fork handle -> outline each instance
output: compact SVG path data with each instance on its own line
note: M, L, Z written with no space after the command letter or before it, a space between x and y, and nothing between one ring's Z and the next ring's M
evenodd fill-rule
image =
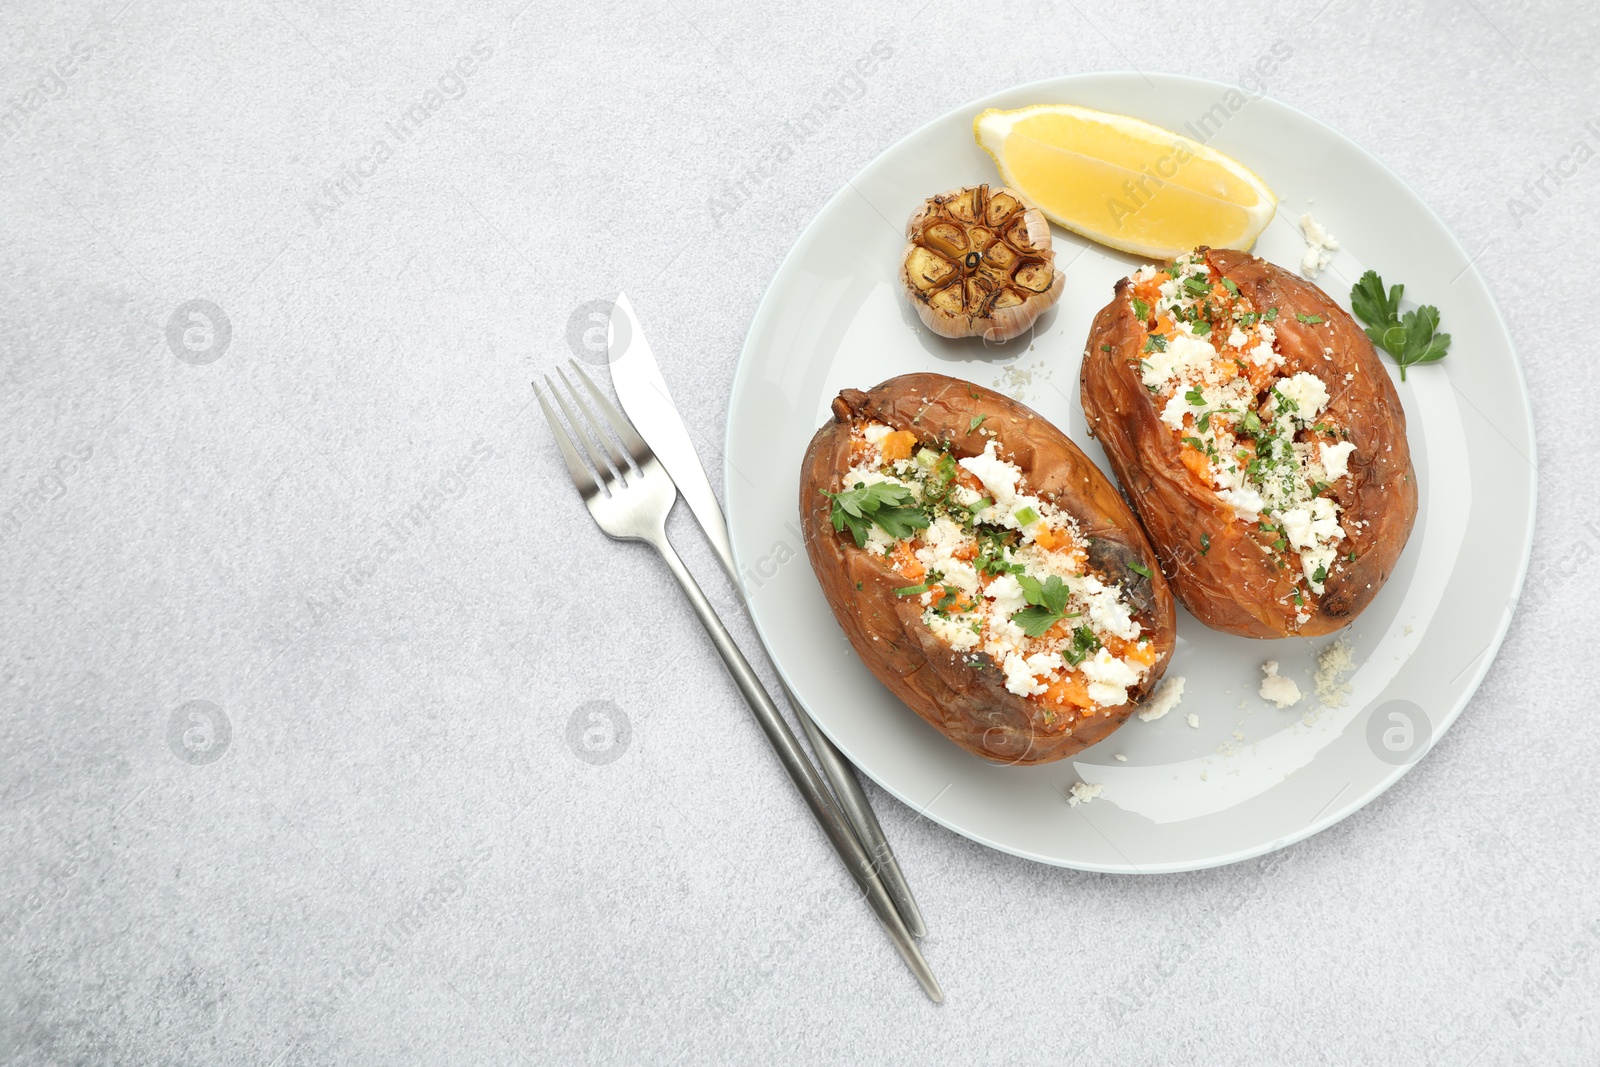
M700 588L664 535L650 543L658 550L681 587L751 711L788 774L848 870L892 938L901 955L932 1000L942 1002L943 992L874 868L873 862L838 808L780 712Z

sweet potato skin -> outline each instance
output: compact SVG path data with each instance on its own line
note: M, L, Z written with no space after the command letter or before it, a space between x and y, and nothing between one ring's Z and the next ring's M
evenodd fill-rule
M1161 421L1157 403L1141 383L1138 363L1145 334L1119 280L1113 300L1097 314L1089 334L1081 371L1081 399L1091 434L1098 440L1160 558L1163 571L1186 609L1205 625L1227 633L1260 638L1322 635L1345 627L1368 606L1392 572L1413 528L1417 509L1417 484L1406 435L1406 418L1392 381L1367 337L1353 319L1316 285L1246 252L1205 250L1212 271L1232 281L1258 308L1277 307L1278 350L1285 358L1284 375L1305 371L1321 376L1332 396L1324 418L1347 429L1356 449L1350 461L1351 477L1338 481L1331 493L1343 510L1341 521L1348 535L1340 553L1355 552L1355 562L1340 559L1307 623L1297 625L1288 571L1277 568L1267 548L1272 538L1235 519L1225 502L1180 461L1180 443ZM1302 324L1296 314L1321 317L1325 324Z
M944 375L921 373L893 378L868 391L844 390L833 402L834 419L817 431L805 455L800 478L802 529L809 560L836 618L866 667L903 702L962 749L988 760L1017 765L1045 763L1069 756L1113 733L1158 682L1172 654L1176 634L1174 599L1156 564L1156 556L1130 509L1100 470L1063 433L1027 407L989 389ZM1007 691L1001 669L984 653L955 654L922 623L920 602L893 593L906 582L882 558L857 547L848 533L833 530L826 490L836 491L849 463L851 424L861 416L916 433L920 445L948 448L958 459L981 453L990 438L969 428L977 415L986 416L981 429L992 430L1002 456L1018 465L1031 491L1073 515L1090 546L1091 565L1103 569L1096 561L1143 563L1153 576L1125 587L1159 654L1154 666L1126 704L1077 721L1070 731L1046 722L1042 705Z

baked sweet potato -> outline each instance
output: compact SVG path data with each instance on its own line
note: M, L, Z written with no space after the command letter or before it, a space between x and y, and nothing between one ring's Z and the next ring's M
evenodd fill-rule
M833 612L865 664L896 696L962 748L989 760L1035 765L1069 756L1112 733L1156 684L1170 659L1175 639L1175 605L1137 521L1109 481L1065 435L1028 408L986 388L938 374L912 374L891 379L866 392L845 389L832 403L833 420L816 433L803 459L799 504L808 556Z
M1418 489L1406 437L1405 416L1388 373L1361 328L1316 285L1245 252L1201 248L1163 268L1147 267L1117 283L1114 297L1093 321L1082 365L1081 398L1091 434L1100 441L1181 602L1200 622L1224 632L1260 638L1324 634L1345 626L1369 604L1391 573L1415 522Z

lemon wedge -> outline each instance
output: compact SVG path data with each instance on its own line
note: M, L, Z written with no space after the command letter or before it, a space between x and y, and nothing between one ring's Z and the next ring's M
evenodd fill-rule
M986 109L975 118L974 132L977 143L992 156L1006 184L1034 202L1051 221L1101 244L1149 257L1170 258L1201 245L1248 250L1274 215L1277 198L1261 178L1232 158L1180 134L1131 117L1070 105L1046 104L1011 110Z

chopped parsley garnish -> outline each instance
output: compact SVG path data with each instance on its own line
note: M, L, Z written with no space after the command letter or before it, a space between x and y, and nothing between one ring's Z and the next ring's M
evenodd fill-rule
M1313 574L1311 579L1314 584L1321 585L1325 583L1327 579L1327 572L1326 565L1319 565Z
M1297 312L1296 317L1299 322L1303 324L1313 325L1322 323L1325 320L1321 317L1313 314L1309 315Z
M1207 555L1210 545L1210 538L1209 534L1203 532L1200 537L1201 551L1201 555Z
M978 415L970 418L967 432L968 436L978 429L987 419L988 415Z
M1146 340L1143 351L1148 352L1154 352L1165 351L1167 347L1167 342L1162 336L1151 334Z
M1128 564L1128 569L1148 579L1153 577L1151 570L1142 563L1138 562L1133 562Z
M1271 322L1275 321L1278 316L1278 307L1271 307L1262 315L1263 321Z
M875 523L896 541L910 536L913 532L930 526L928 516L917 505L908 487L889 482L879 482L868 485L858 482L854 487L837 493L823 492L832 500L831 519L833 527L837 532L848 528L858 547L865 547L869 528Z
M1185 395L1185 399L1191 406L1200 407L1206 406L1207 402L1202 390L1197 386L1190 388Z
M1193 294L1202 296L1208 294L1211 290L1211 285L1199 277L1193 276L1184 277L1182 283L1185 289Z
M1020 573L1014 576L1022 589L1029 606L1013 614L1010 620L1023 629L1027 636L1036 638L1044 635L1056 622L1065 617L1065 610L1070 590L1058 575L1050 575L1042 584L1038 579Z
M1233 296L1238 297L1241 295L1238 287L1231 279L1223 278L1221 283Z
M1203 319L1197 318L1191 327L1193 332L1197 336L1209 335L1211 329L1210 323Z
M933 587L933 583L926 581L920 584L906 587L896 588L894 591L895 595L902 597L922 594L930 591Z
M1100 641L1089 627L1081 625L1074 629L1071 644L1063 648L1062 653L1066 662L1075 667L1080 665L1090 655L1099 649Z
M1132 297L1132 305L1136 313L1139 317L1141 321L1147 321L1149 316L1149 305L1137 297Z

